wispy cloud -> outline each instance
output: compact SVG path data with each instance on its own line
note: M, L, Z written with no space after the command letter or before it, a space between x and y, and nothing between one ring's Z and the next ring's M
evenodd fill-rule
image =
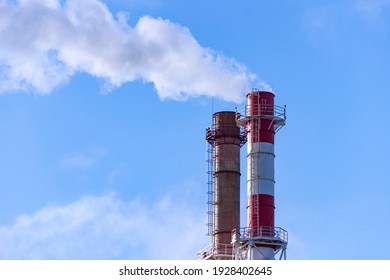
M76 72L85 72L105 80L108 88L118 87L125 83L139 79L154 84L160 98L181 99L197 96L215 96L228 101L241 101L243 93L250 88L255 77L244 65L209 48L202 47L192 35L188 28L164 19L146 16L141 18L134 27L128 25L125 13L112 15L105 4L97 0L22 0L17 2L13 1L0 1L0 92L6 92L32 89L41 94L49 93L58 86L67 82Z
M309 7L306 8L303 17L304 26L312 37L317 36L326 36L328 40L333 35L340 32L340 30L345 31L349 29L351 24L356 24L355 20L358 18L359 20L366 19L375 20L379 19L386 9L390 9L390 0L352 0L350 1L345 1L325 3L319 5L314 3Z
M362 14L367 18L372 19L377 19L381 14L384 10L390 7L390 0L358 0L356 3L356 10Z
M339 25L342 24L343 20L346 15L345 10L345 5L330 3L320 5L314 5L305 9L303 16L303 21L304 27L311 37L326 36L328 37L338 30Z
M88 169L92 168L104 157L106 153L104 149L100 148L89 152L82 152L74 153L63 156L62 157L59 164L61 168L72 170L70 169Z
M199 219L197 211L181 202L173 200L169 195L162 198L155 203L141 199L126 201L118 198L115 194L111 193L106 195L85 197L66 205L46 207L33 214L18 217L14 224L6 226L0 226L0 259L151 259L195 259L195 253L205 244L203 238L203 219Z

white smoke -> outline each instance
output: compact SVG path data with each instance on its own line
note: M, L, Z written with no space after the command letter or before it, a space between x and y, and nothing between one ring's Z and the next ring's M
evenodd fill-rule
M84 72L105 80L110 88L114 88L138 79L153 83L161 99L169 98L178 100L198 96L213 96L229 101L240 102L243 94L248 90L255 76L248 71L245 66L210 49L202 47L194 38L187 28L163 19L146 16L141 18L134 27L128 25L126 16L122 13L113 16L105 4L97 0L22 0L16 1L0 0L0 93L32 90L38 94L47 94L60 85L66 83L76 72Z

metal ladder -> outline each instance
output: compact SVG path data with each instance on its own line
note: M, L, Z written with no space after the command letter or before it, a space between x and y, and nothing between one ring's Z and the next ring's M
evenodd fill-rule
M207 213L206 211L207 221L206 225L207 229L207 235L209 236L213 236L214 230L214 153L214 148L212 144L208 143L207 144L207 160L206 160L208 168L207 173L208 180L207 183Z

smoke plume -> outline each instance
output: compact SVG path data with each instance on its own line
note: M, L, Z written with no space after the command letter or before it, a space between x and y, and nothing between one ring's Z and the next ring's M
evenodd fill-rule
M37 94L48 94L55 88L69 81L74 74L84 72L104 80L110 89L138 79L153 84L161 99L182 99L199 96L213 96L229 101L240 102L242 94L249 89L255 76L248 71L245 66L210 49L201 46L194 38L187 28L168 20L146 16L140 18L134 27L129 26L125 13L113 15L104 3L97 0L22 0L16 1L0 0L0 93L16 91L32 91Z

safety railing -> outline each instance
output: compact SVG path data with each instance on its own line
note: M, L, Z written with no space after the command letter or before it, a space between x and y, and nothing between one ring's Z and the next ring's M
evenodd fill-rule
M265 104L255 104L253 105L245 105L241 107L236 108L236 120L239 126L244 126L248 119L253 118L261 118L270 119L274 120L275 124L281 125L285 125L286 115L286 106L282 106Z
M211 244L202 250L197 253L198 260L199 259L214 259L223 258L225 259L234 257L233 256L233 248L232 244L223 244L220 243L216 244Z
M232 234L232 238L233 242L238 240L259 239L259 238L272 240L276 241L280 241L284 243L288 243L288 232L285 230L279 227L266 227L263 226L259 227L248 227L240 228L239 234L237 231L233 230Z

